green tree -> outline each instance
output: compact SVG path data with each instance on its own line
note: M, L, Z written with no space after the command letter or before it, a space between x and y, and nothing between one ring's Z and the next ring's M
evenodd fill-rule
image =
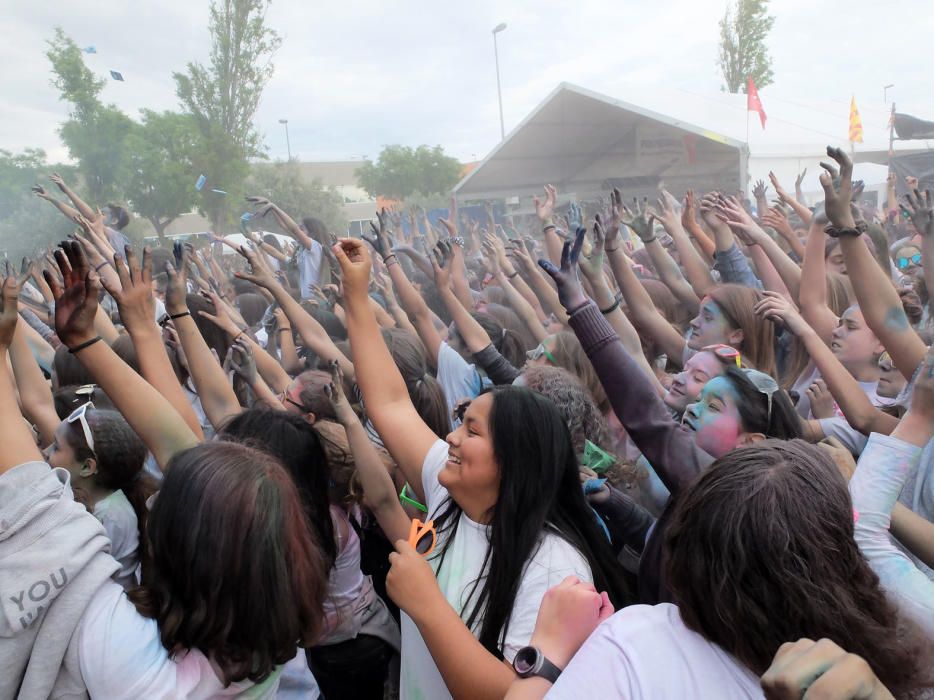
M267 197L295 219L305 216L313 216L323 221L331 232L341 235L347 230L348 223L342 209L343 200L339 193L323 186L319 179L309 181L302 178L298 164L292 161L284 163L266 163L254 164L246 184L249 194ZM277 230L272 216L257 225L272 230Z
M58 171L68 178L74 171L67 166L51 166L46 163L45 153L38 149L29 149L17 155L0 149L0 250L15 260L25 255L32 255L39 249L61 240L76 227L52 207L38 200L29 190L33 184L49 185L45 175L52 171Z
M769 0L737 0L735 8L729 4L720 23L720 38L718 62L725 84L723 89L730 93L746 92L746 77L752 77L756 85L760 89L773 83L772 61L766 45L766 39L774 23L774 17L767 14Z
M414 148L398 145L385 146L381 152L376 163L366 160L356 173L362 187L373 197L382 196L399 200L415 195L447 194L460 179L461 165L455 158L445 155L442 146L431 147L424 145Z
M174 73L177 94L182 104L195 119L201 135L202 147L193 159L194 167L206 176L209 184L203 192L201 207L217 229L229 221L232 207L229 203L243 193L242 187L249 170L246 160L265 156L261 139L252 122L264 88L273 73L272 56L281 43L278 33L266 26L265 16L270 0L214 0L211 5L209 28L212 40L212 49L209 66L189 62L185 73ZM227 192L226 196L213 193L209 189L220 189Z
M125 194L131 209L151 223L161 240L167 226L179 216L194 209L198 198L194 186L197 176L192 160L200 145L200 135L193 117L187 114L142 110L142 124L135 127L127 139L127 157L125 181Z
M59 127L59 133L71 156L76 162L90 203L103 204L120 196L122 168L126 153L125 141L134 125L133 121L113 105L104 105L100 100L100 93L105 83L103 79L97 78L84 63L81 49L60 28L56 28L54 39L48 42L47 56L51 63L53 72L52 85L58 89L61 99L71 105L70 117Z

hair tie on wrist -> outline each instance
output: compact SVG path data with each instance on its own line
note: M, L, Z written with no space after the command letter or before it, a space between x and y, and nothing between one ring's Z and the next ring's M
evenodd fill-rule
M603 315L607 315L611 313L617 309L620 305L620 299L616 298L613 304L606 309L599 309Z
M647 244L649 243L657 240L657 236L653 236L652 238L648 239L643 239L643 244Z
M177 314L170 314L169 317L170 320L174 320L187 316L191 316L191 312L188 310L184 311Z
M99 341L103 338L99 335L73 348L68 348L68 352L74 355Z
M284 327L286 328L279 328L277 331L277 333L287 332L285 331L291 332L293 328L289 327Z
M517 271L516 269L512 274L508 274L506 275L507 279L512 279L519 275L518 269Z
M105 260L105 261L100 264L96 267L95 268L95 272L99 272L103 267L110 264L110 262Z

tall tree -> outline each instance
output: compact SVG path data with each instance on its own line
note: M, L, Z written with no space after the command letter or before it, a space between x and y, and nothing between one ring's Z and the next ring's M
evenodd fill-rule
M164 237L165 228L182 214L192 211L198 201L194 185L197 175L191 158L199 151L200 137L193 116L186 114L142 110L142 123L134 128L127 140L127 157L125 181L125 193L129 204L134 212L151 223L160 239Z
M455 158L445 155L441 146L430 147L425 144L414 148L398 145L389 145L382 150L376 162L368 160L355 171L362 187L373 197L381 196L401 200L414 194L427 195L448 193L460 179L461 165Z
M250 194L266 197L275 203L296 220L304 216L313 216L321 220L326 224L329 231L338 235L345 235L348 224L342 208L343 200L339 193L323 186L319 179L309 181L303 178L298 164L292 161L284 163L262 163L253 165L246 185ZM275 229L273 217L269 216L265 221L257 222L256 226Z
M71 156L75 160L90 202L101 204L119 197L121 186L120 180L125 152L125 141L134 125L131 119L113 105L104 105L99 98L105 82L85 66L81 49L60 28L56 28L54 39L48 42L47 56L52 64L52 85L58 89L62 100L71 104L70 117L59 127L59 133Z
M201 135L203 148L194 160L195 167L206 175L209 185L203 192L201 206L217 229L229 220L231 211L230 201L243 193L242 185L248 173L247 159L265 156L261 139L252 122L264 88L273 74L272 56L281 43L279 35L265 24L265 16L270 0L214 0L211 5L209 28L212 40L212 49L209 66L189 62L185 73L175 73L176 91L181 103L194 117ZM227 192L227 196L211 193L210 189L220 189Z
M724 90L731 93L746 92L746 79L751 76L759 89L773 83L772 61L766 45L767 36L774 23L774 17L767 14L769 0L737 0L735 8L729 4L720 23L720 38L718 63L724 79Z

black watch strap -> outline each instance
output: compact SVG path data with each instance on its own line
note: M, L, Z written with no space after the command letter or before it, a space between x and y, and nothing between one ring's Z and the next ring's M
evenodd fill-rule
M518 651L513 662L514 669L520 678L540 677L554 684L563 671L546 658L537 647L527 646Z

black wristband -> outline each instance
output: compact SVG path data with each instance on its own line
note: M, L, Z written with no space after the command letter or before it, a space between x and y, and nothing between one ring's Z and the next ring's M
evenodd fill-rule
M605 247L605 252L609 253L618 250L618 246L611 249L612 248Z
M644 245L657 240L657 236L653 236L652 238L648 239L643 239L642 241Z
M396 254L394 253L384 257L383 261L385 265L389 259L392 258L397 258ZM398 263L398 258L397 261Z
M186 310L186 311L176 314L171 314L169 315L169 319L174 320L187 316L191 316L191 312Z
M508 274L506 275L507 279L512 279L519 275L519 271L515 270L512 274Z
M73 348L68 348L68 352L74 355L99 341L103 338L99 335Z
M836 238L849 236L854 237L860 237L867 229L867 225L862 221L855 223L854 227L850 228L838 227L833 226L833 224L829 224L824 228L824 232L831 237Z
M599 309L603 315L607 315L611 313L617 309L620 305L620 299L616 298L614 302L611 306L606 309Z
M547 232L550 229L556 229L556 227L554 224L550 224L543 227L543 232Z

